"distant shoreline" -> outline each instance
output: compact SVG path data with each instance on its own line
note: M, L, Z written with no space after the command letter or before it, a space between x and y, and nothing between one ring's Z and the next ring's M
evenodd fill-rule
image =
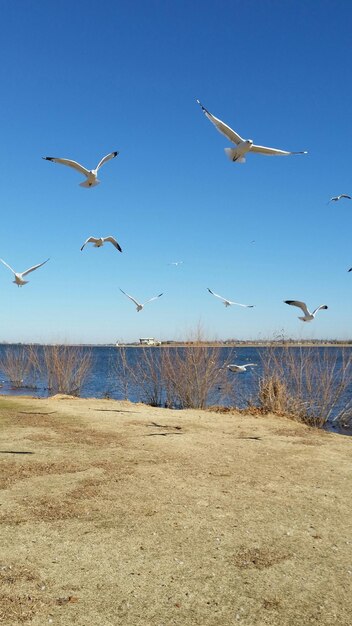
M331 341L317 340L297 341L293 340L283 341L269 341L248 341L220 342L214 341L204 342L170 341L160 342L162 344L148 345L137 343L108 343L100 344L80 343L64 344L79 348L81 347L94 348L146 348L150 347L155 348L192 347L208 347L231 348L282 347L348 347L352 348L352 341ZM28 346L29 345L35 346L62 345L57 343L47 343L49 344L24 342L18 343L13 343L0 343L0 347Z

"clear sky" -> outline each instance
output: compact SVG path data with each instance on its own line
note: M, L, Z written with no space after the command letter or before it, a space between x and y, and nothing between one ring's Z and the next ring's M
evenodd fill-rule
M291 337L351 338L352 302L352 250L352 200L326 204L330 197L341 193L352 194L351 142L352 128L351 34L352 4L347 0L306 2L297 0L192 0L83 1L15 0L1 3L0 43L1 51L1 233L0 256L19 272L50 257L49 263L29 276L30 283L18 289L8 269L0 265L0 341L66 341L99 343L150 337L180 339L201 321L208 337L261 339L281 333ZM195 98L244 137L257 143L289 150L309 150L309 155L286 157L248 156L246 165L228 162L223 149L231 145L204 116ZM44 155L74 159L92 169L103 155L119 149L119 157L105 164L100 173L101 184L93 189L81 189L82 175L66 167L41 160ZM299 310L282 303L286 299L304 299L311 309L325 302L330 307L308 325L298 321ZM88 236L115 235L123 249L122 255L107 243L102 249L79 248ZM254 309L226 308L206 291L208 287L232 300L256 305ZM137 314L134 305L119 291L119 286L142 302L163 291L164 295ZM182 259L182 266L168 265Z

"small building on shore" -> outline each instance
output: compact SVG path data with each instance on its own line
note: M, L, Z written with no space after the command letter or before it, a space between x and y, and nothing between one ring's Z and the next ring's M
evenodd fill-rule
M140 338L140 345L151 346L157 346L161 345L161 342L158 340L154 338Z

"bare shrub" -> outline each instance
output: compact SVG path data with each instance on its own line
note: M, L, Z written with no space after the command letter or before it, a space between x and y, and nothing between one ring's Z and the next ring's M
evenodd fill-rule
M71 395L79 395L82 386L91 369L92 363L92 359L91 352L78 346L59 345L44 346L44 361L45 365L48 389L52 394L61 393Z
M205 345L203 332L199 329L188 339L186 347L139 347L128 353L134 355L128 358L125 348L118 348L117 358L113 367L117 380L117 386L124 393L126 398L131 390L136 394L139 400L153 406L166 406L172 408L205 408L209 403L210 399L220 402L222 397L228 399L233 397L235 382L233 377L228 377L227 364L231 362L232 355L224 362L220 347L212 347Z
M164 401L164 378L162 369L163 365L159 348L147 347L136 348L138 357L134 365L129 368L131 382L136 390L140 400L152 406L161 406ZM125 364L128 367L126 360Z
M122 346L116 346L116 352L110 363L110 372L112 369L112 374L115 380L118 391L125 401L129 399L129 393L131 385L131 366L128 360L126 348Z
M351 351L330 348L320 349L308 347L287 347L280 348L270 347L262 355L262 373L258 382L258 400L259 406L267 411L284 414L313 426L321 427L328 421L332 419L342 424L352 423L352 355Z
M34 355L34 350L33 346L13 346L6 349L4 354L0 361L0 368L4 373L11 384L12 387L17 389L34 385L33 381L38 371L33 355Z
M211 398L217 398L217 402L221 404L221 398L233 396L234 380L229 381L227 367L234 355L230 354L224 364L222 352L218 347L204 345L205 341L203 330L198 326L195 332L188 340L186 348L175 347L162 349L162 367L166 397L166 404L173 407L188 408L206 408Z

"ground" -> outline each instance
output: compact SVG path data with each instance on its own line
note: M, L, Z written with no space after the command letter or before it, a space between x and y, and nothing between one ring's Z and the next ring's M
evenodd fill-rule
M0 398L0 486L0 624L42 626L46 624L89 626L232 626L305 626L352 626L352 455L352 438L314 430L281 417L244 415L195 410L176 411L111 400L87 400L57 396L51 399Z

